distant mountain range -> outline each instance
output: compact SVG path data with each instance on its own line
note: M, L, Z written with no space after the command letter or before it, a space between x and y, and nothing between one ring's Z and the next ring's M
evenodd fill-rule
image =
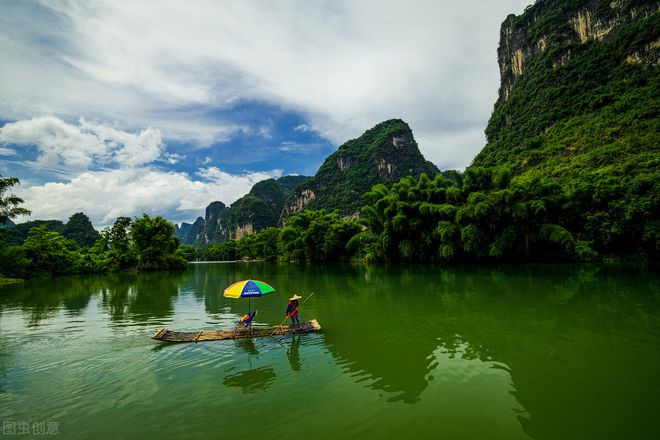
M289 176L261 181L254 185L250 192L228 207L220 201L213 202L206 209L205 216L197 219L193 224L183 223L176 228L176 234L183 243L200 247L211 243L234 239L263 230L269 227L281 225L289 216L306 209L336 211L345 216L357 216L364 201L363 194L376 184L394 182L405 176L419 176L422 172L432 177L440 171L422 156L409 125L399 119L393 119L378 124L358 138L346 142L327 158L313 177Z
M219 201L212 202L206 209L204 217L199 217L193 224L183 223L179 226L177 225L175 233L184 244L189 244L199 247L212 243L216 243L229 239L238 239L245 235L260 231L272 226L276 226L281 215L282 207L294 188L308 179L308 176L286 176L276 179L269 179L256 183L249 193L237 200L229 207Z

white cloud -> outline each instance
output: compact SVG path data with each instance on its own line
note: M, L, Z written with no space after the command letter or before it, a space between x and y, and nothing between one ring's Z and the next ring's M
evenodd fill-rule
M192 178L186 173L164 171L148 167L140 168L94 171L84 172L67 182L59 183L52 182L27 188L19 187L15 192L25 199L25 206L33 212L31 218L66 220L71 214L82 211L90 217L95 226L100 227L112 224L118 216L139 216L145 213L152 215L162 215L173 221L190 221L199 216L211 201L219 200L228 205L248 192L255 183L261 180L281 176L281 170L233 175L214 167L204 169L200 171L198 178Z
M137 166L152 162L160 156L163 149L160 130L149 127L137 133L130 133L80 118L78 125L69 124L54 116L43 116L6 124L0 128L0 142L16 145L36 146L40 153L37 162L38 166L82 170L88 169L93 165L105 165L113 163L123 166Z
M419 139L421 151L442 166L445 156L465 165L483 145L457 147L449 141L460 138L464 132L483 131L496 99L499 80L496 59L500 24L510 12L520 12L532 0L468 1L417 0L405 2L396 0L273 2L259 0L182 2L117 2L109 0L89 3L75 2L49 3L39 14L19 1L4 7L0 27L13 37L0 39L0 63L3 67L3 86L0 90L0 118L18 120L49 112L71 118L77 115L117 121L124 127L158 126L166 138L195 139L205 146L243 128L233 120L220 120L191 112L190 108L219 109L239 100L261 100L304 113L311 127L338 144L385 119L398 116L409 122ZM70 157L69 161L85 163L83 157ZM432 144L421 140L444 138Z
M0 147L0 156L13 156L17 155L17 152L14 150L10 148L4 148Z
M418 143L427 147L426 158L434 163L441 163L445 165L441 169L454 169L463 170L480 150L485 143L485 136L481 127L467 127L460 131L452 131L441 133L434 133L415 136Z
M171 153L165 152L163 155L163 160L167 163L171 165L173 165L177 163L186 158L186 155L182 155L175 153Z
M283 141L277 149L278 150L284 152L293 152L307 154L312 154L325 146L321 144L316 144L300 143L288 141Z
M270 126L266 125L261 125L263 126L260 126L258 131L260 136L265 139L272 139L273 137L272 133L272 129Z

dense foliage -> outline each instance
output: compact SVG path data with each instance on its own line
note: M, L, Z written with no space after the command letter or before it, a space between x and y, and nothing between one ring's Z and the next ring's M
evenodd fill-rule
M281 233L279 247L281 257L285 260L330 261L339 261L350 257L346 252L346 244L361 229L358 223L350 220L344 220L336 213L327 213L323 210L320 211L304 211L287 219Z
M59 233L66 238L75 241L80 247L88 247L93 245L100 236L98 232L94 229L90 220L84 213L76 213L70 217L66 224L58 220L33 220L5 227L5 240L7 244L16 245L22 245L27 238L31 229L43 226L46 230Z
M127 217L119 217L113 226L105 229L101 233L88 231L92 224L83 213L73 214L66 226L60 222L28 222L5 228L0 228L0 276L23 278L49 275L54 276L68 274L119 271L134 268L139 270L174 269L185 267L185 262L194 259L195 250L191 246L179 248L179 241L174 235L174 226L161 217L150 218L146 215L134 221ZM29 226L26 237L17 244L8 243L5 239L6 232L19 227L21 233L25 228ZM4 201L0 197L0 204ZM90 240L97 236L95 241Z
M61 234L64 230L64 223L58 220L31 220L5 228L5 243L12 245L21 245L28 238L29 232L32 228L44 226L49 231L59 232Z
M179 245L179 240L174 235L174 225L160 216L151 218L144 213L143 217L136 219L131 226L131 237L134 244L138 262L137 266L139 270L147 270L170 269L178 268L182 266L180 259L175 253Z
M253 231L259 231L277 224L278 216L268 203L261 199L251 194L247 194L233 203L229 209L227 220L227 225L230 231L230 237L235 237L237 229L250 225Z
M233 241L210 245L198 251L196 257L205 260L262 259L292 261L338 261L350 258L361 258L371 261L526 261L532 260L589 261L618 255L656 260L660 254L660 180L641 175L633 179L630 185L614 182L593 185L587 182L567 187L558 179L513 177L508 167L486 168L472 166L463 173L439 174L430 180L424 173L418 180L408 176L390 187L379 184L366 194L369 204L364 207L360 222L343 219L336 213L329 214L324 211L304 211L289 218L281 230L274 228Z
M438 176L433 181L422 175L419 180L404 178L390 189L382 185L377 186L367 195L372 203L363 210L369 230L361 234L361 243L351 245L361 249L367 259L403 261L502 259L508 260L535 259L594 260L598 253L607 254L619 253L640 254L649 258L657 258L660 247L658 216L660 212L660 188L657 182L642 176L634 180L635 184L628 187L611 182L607 187L594 187L587 183L569 188L550 178L512 179L507 167L493 168L470 167L457 181ZM619 192L617 199L612 197L612 192ZM611 200L617 200L614 207Z
M346 251L346 246L351 238L361 230L361 226L354 221L342 219L337 213L327 213L323 211L304 211L287 219L283 229L271 227L260 232L243 237L239 240L231 240L221 243L214 243L200 249L197 253L197 258L210 261L243 259L252 260L256 259L294 261L308 261L312 262L331 261L340 261L349 259L351 255Z

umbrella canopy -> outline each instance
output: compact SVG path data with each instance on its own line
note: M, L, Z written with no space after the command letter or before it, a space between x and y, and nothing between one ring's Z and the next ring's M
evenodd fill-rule
M230 298L247 298L258 297L275 292L273 287L262 281L249 279L237 282L224 289L223 296Z

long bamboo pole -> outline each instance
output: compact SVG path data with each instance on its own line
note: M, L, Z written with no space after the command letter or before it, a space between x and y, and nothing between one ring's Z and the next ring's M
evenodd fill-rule
M289 320L289 316L287 314L287 317L277 326L275 328L271 334L269 335L272 336L276 332L278 328L282 328L281 327L288 318ZM314 295L314 292L312 292L298 307L303 304L310 298ZM296 311L298 310L297 308Z

